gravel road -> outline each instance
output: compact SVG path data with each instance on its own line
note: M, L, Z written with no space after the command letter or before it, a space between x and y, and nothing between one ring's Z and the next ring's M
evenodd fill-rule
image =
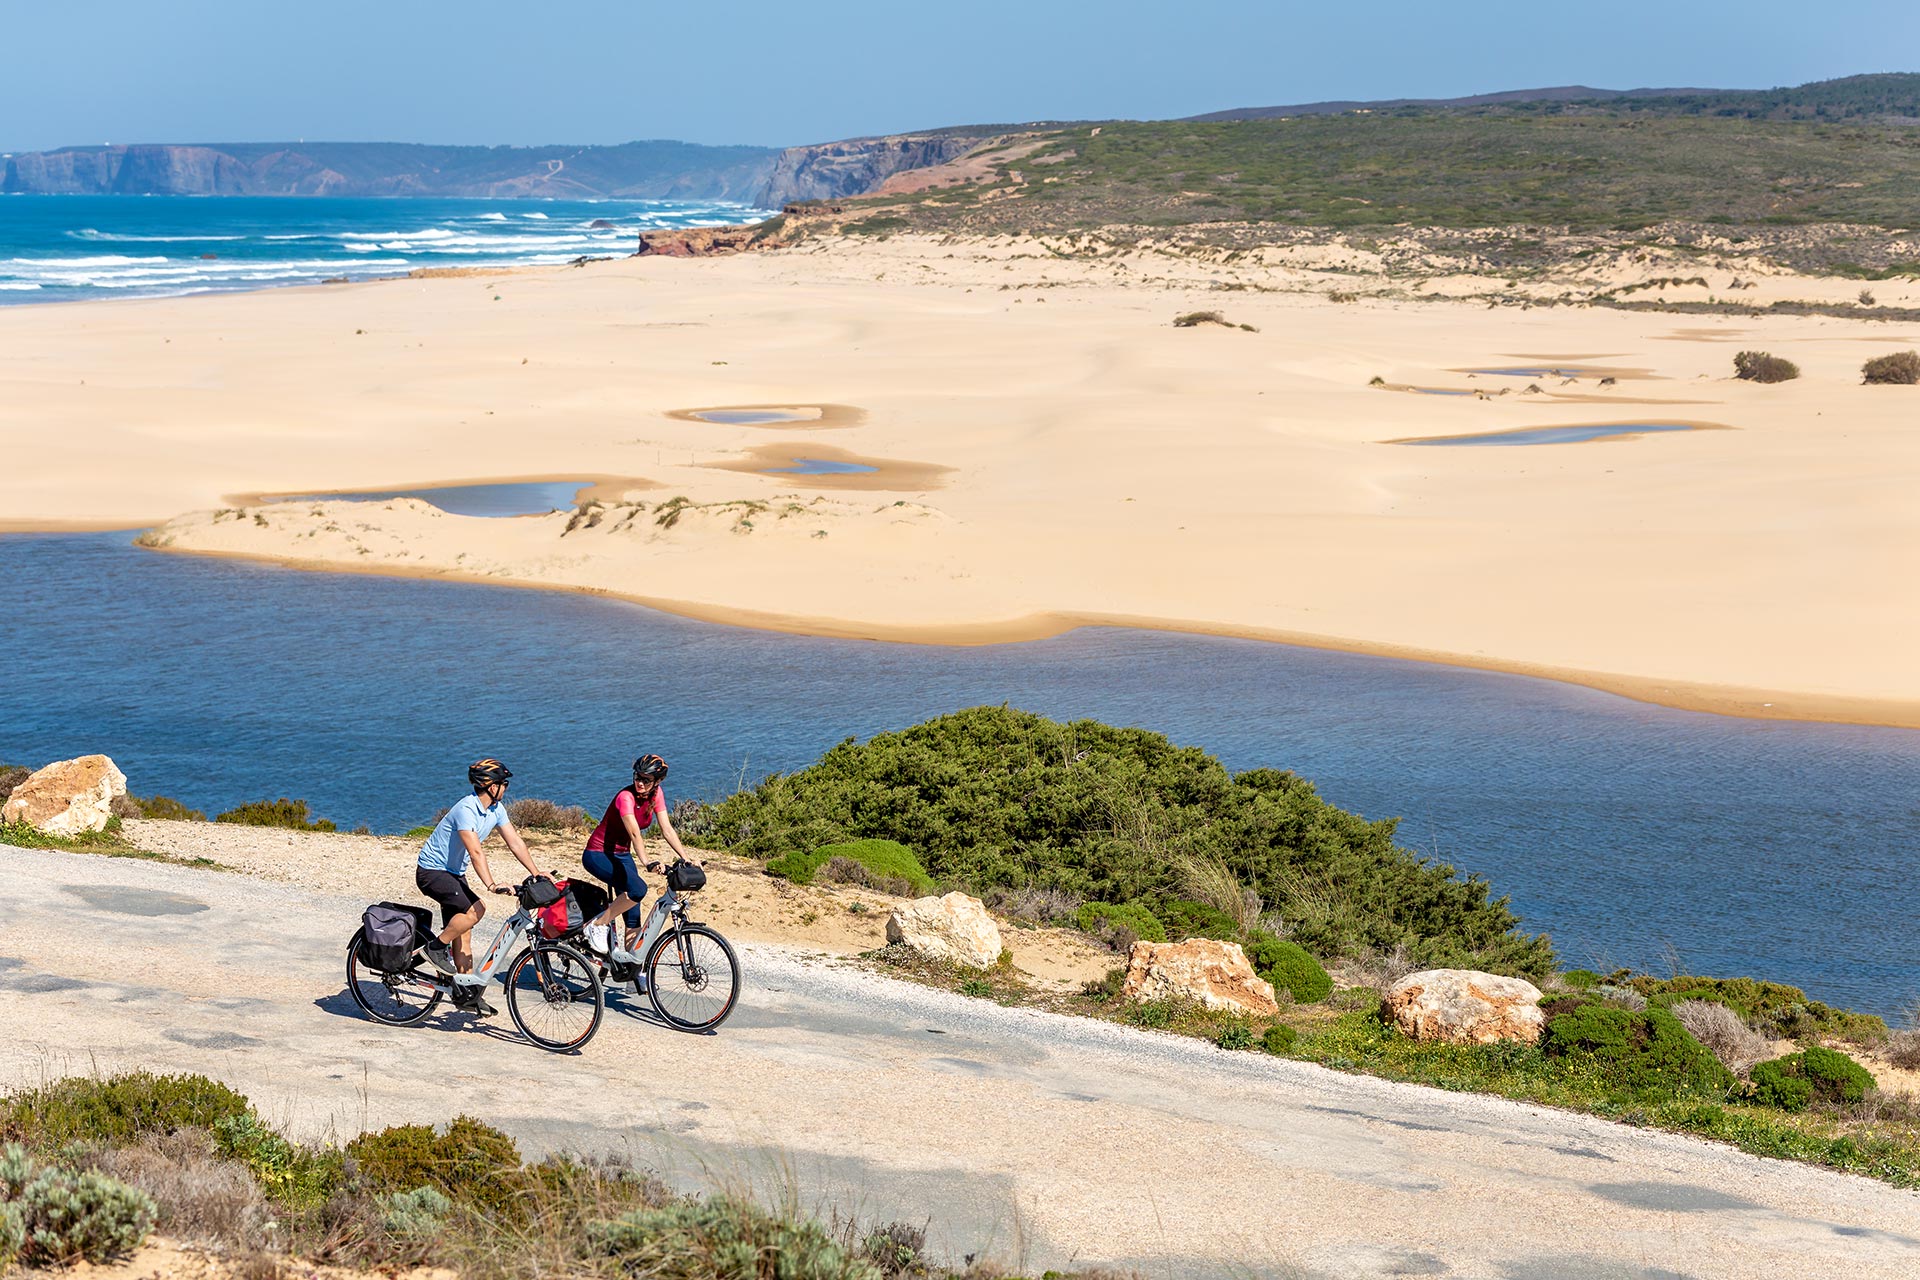
M0 847L0 1081L13 1086L71 1072L135 1068L208 1073L247 1093L267 1116L303 1134L344 1139L364 1128L471 1113L511 1131L526 1149L622 1150L687 1185L725 1184L788 1195L819 1213L930 1224L930 1239L951 1256L978 1252L1028 1268L1107 1262L1172 1275L1571 1277L1911 1277L1920 1273L1920 1196L1881 1184L1526 1105L1400 1085L1096 1022L996 1006L881 978L836 958L757 943L740 947L747 983L741 1007L716 1036L689 1036L660 1028L630 993L614 1000L600 1034L578 1057L544 1054L517 1038L509 1020L441 1013L425 1027L397 1031L362 1020L344 991L342 954L365 900L171 865Z

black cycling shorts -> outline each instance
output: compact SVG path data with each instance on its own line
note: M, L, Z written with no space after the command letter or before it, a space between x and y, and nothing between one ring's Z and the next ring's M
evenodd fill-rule
M441 907L443 929L456 916L463 914L479 901L479 897L468 884L464 876L457 876L443 870L421 867L416 869L416 885L421 892Z

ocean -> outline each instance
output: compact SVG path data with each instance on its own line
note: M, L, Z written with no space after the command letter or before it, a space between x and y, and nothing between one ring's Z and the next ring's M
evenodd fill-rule
M74 196L0 196L0 305L136 296L171 295L402 275L414 268L564 263L579 256L630 255L641 230L748 222L764 214L744 204L712 201L566 201L421 198Z

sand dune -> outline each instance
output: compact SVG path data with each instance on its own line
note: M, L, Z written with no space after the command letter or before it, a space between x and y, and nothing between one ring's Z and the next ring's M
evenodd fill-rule
M1 309L0 512L11 529L163 524L157 545L355 570L455 576L617 593L702 616L810 631L957 642L1041 634L1098 619L1271 637L1553 675L1660 702L1747 714L1919 726L1920 389L1858 386L1861 359L1915 343L1913 326L1813 317L1727 318L1379 298L1332 303L1323 266L1226 263L1148 253L1076 262L1019 242L965 245L899 239L702 260L637 259L489 278L413 280L202 298ZM240 514L240 495L384 488L503 475L600 481L600 518L462 519L413 502L291 504ZM1679 421L1724 427L1573 445L1417 449L1384 441L1592 423ZM859 479L758 474L760 460L798 456L879 460L897 468ZM1750 345L1796 359L1805 377L1770 388L1731 381L1731 353ZM784 426L704 422L685 411L728 406L827 406L825 419ZM1741 298L1848 296L1857 284L1768 276ZM1472 373L1480 368L1588 365L1575 379ZM1176 313L1216 308L1240 328L1171 326ZM1883 305L1920 303L1920 285L1875 285ZM1449 277L1422 282L1426 292L1468 292Z

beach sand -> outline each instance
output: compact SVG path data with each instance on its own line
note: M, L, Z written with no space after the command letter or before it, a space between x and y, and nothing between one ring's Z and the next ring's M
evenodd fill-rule
M334 568L606 592L712 620L831 634L958 644L1030 637L1098 621L1242 635L1545 675L1660 703L1742 715L1920 726L1920 388L1859 386L1863 358L1920 344L1920 326L1828 317L1724 317L1411 299L1407 282L1326 272L1351 261L1234 261L1153 253L1075 261L1029 243L894 238L707 259L632 259L487 277L418 279L194 298L0 308L0 529L161 527L152 546ZM508 477L593 480L599 513L488 520L450 516L416 501L249 506L258 494L403 487ZM1715 427L1572 445L1414 448L1387 440L1613 422L1686 422ZM1770 387L1732 381L1731 355L1750 346L1795 359L1805 376ZM739 426L697 420L690 409L827 406L823 421ZM1858 284L1772 275L1739 299L1849 298ZM853 477L757 474L768 458L867 459L882 471ZM1582 269L1589 285L1674 271L1651 262ZM1590 367L1575 380L1466 372L1531 364ZM1504 282L1434 277L1423 294L1502 290ZM1875 285L1882 305L1920 305L1920 283ZM1221 310L1238 328L1170 324L1192 310ZM1342 304L1325 293L1355 282L1377 295ZM1541 279L1515 295L1564 293L1569 280Z

